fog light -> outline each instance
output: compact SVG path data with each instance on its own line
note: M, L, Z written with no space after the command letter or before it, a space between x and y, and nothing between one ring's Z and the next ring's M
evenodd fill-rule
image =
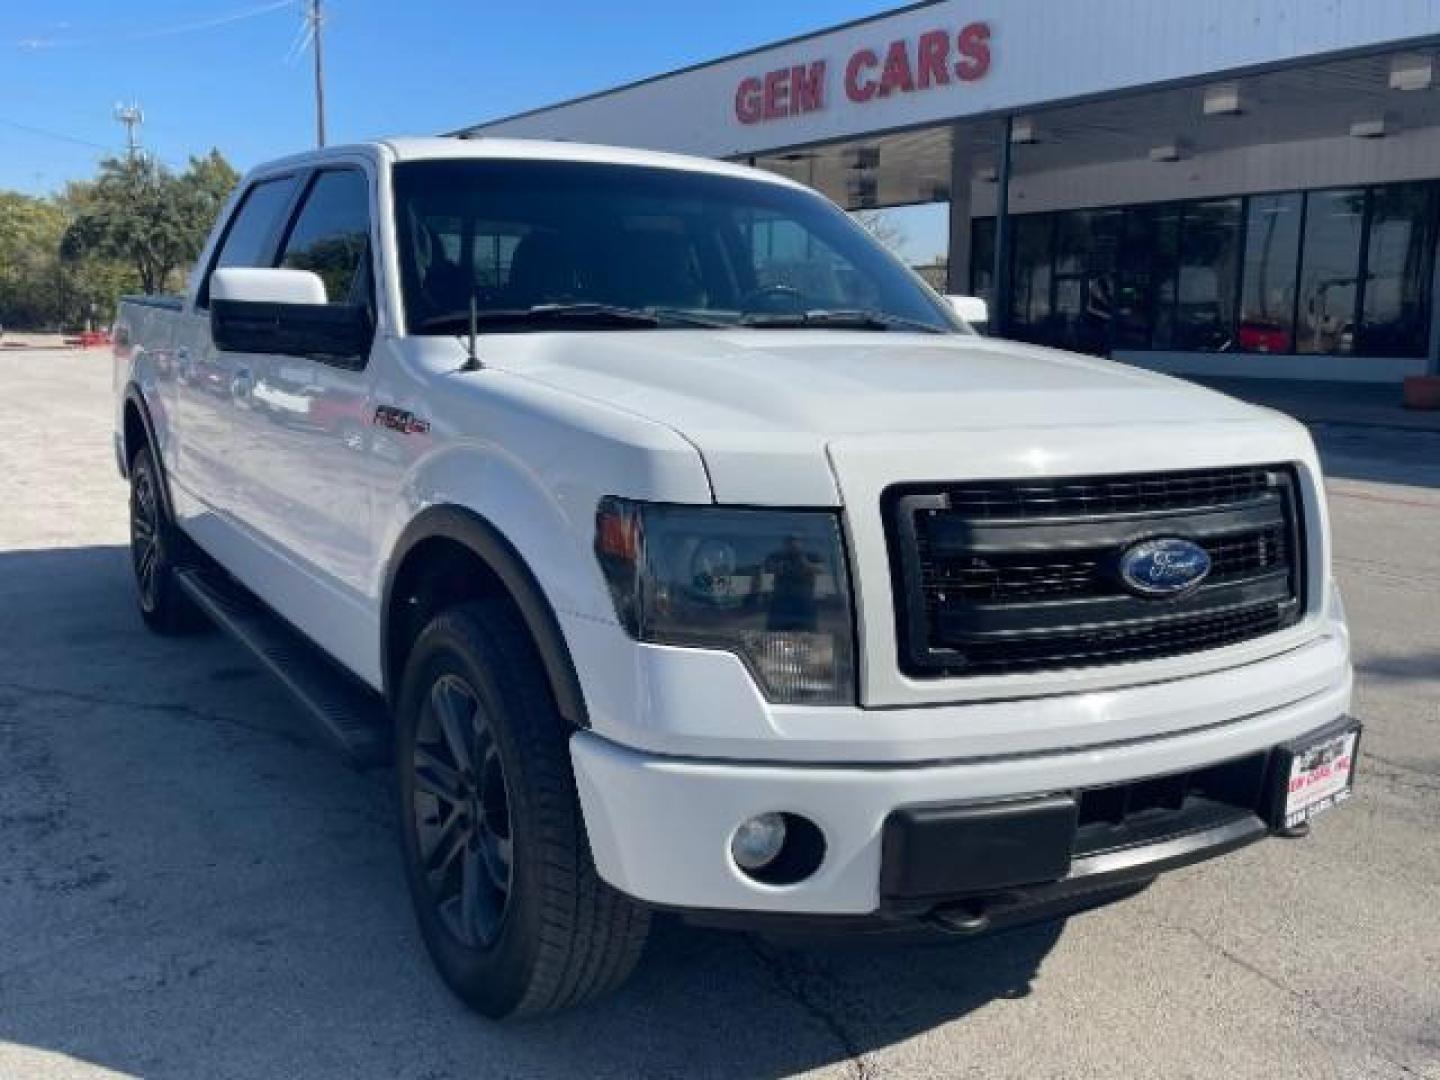
M765 813L748 819L737 828L731 840L731 854L737 866L746 871L756 871L764 868L775 860L784 846L787 830L784 816L779 813Z

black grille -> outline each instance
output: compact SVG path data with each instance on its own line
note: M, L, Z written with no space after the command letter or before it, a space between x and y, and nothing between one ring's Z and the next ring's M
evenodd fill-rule
M1267 818L1269 813L1268 800L1272 767L1268 751L1186 772L1079 791L1078 826L1072 851L1073 857L1082 858L1160 842L1248 817Z
M967 483L946 489L953 512L972 517L1034 517L1141 513L1222 506L1250 501L1264 494L1269 483L1267 468L1254 467L1165 473L1002 482Z
M902 670L919 677L977 675L1101 665L1172 656L1234 644L1283 629L1300 617L1302 595L1300 520L1295 474L1288 465L1113 476L899 487L886 492L884 504L895 576ZM1202 545L1211 557L1211 571L1201 588L1173 599L1142 598L1125 587L1118 572L1119 557L1132 543L1158 536L1180 536Z

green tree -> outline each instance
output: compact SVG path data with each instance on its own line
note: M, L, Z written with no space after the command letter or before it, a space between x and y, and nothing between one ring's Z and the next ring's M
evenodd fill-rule
M62 252L66 260L77 263L87 258L114 259L130 265L144 293L154 294L176 285L179 271L199 255L209 230L238 176L217 150L203 157L192 157L185 172L178 175L149 157L109 158L101 163L99 176L91 183L72 186L66 197L73 216L63 239Z
M65 223L63 211L51 200L10 192L0 192L0 325L42 327L59 322L60 267L59 254Z
M878 241L887 247L895 254L903 258L905 249L909 239L903 227L889 214L883 210L861 210L852 212L851 216Z

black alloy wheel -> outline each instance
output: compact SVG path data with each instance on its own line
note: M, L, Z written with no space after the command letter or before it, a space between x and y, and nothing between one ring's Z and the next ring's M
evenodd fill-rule
M159 532L160 525L158 495L151 469L137 469L133 477L130 511L131 552L140 606L143 612L154 613L159 605L158 573L162 559Z
M185 540L168 517L160 486L162 482L158 468L149 448L145 447L136 453L131 463L129 513L131 560L135 578L139 610L147 626L155 632L166 635L187 633L205 627L205 619L174 579L178 555L189 550Z
M508 787L495 736L474 689L459 675L445 674L434 683L418 720L412 766L414 777L413 816L435 908L449 932L469 948L493 944L504 921L512 886L513 850Z
M493 1018L533 1015L571 1007L609 992L625 980L642 954L650 919L649 910L601 881L594 865L570 758L571 727L558 711L543 664L523 620L506 598L488 598L460 604L433 617L410 649L396 709L396 790L404 868L421 936L443 980L472 1009Z

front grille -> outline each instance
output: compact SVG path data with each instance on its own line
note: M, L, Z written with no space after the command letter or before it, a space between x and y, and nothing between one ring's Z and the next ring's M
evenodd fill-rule
M1303 597L1301 522L1295 473L1286 465L1130 475L897 487L885 492L884 506L894 573L902 671L917 677L976 676L1132 662L1217 648L1276 632L1299 619ZM1204 547L1212 567L1201 588L1164 600L1138 596L1125 586L1117 570L1121 554L1134 542L1160 536L1184 537Z

